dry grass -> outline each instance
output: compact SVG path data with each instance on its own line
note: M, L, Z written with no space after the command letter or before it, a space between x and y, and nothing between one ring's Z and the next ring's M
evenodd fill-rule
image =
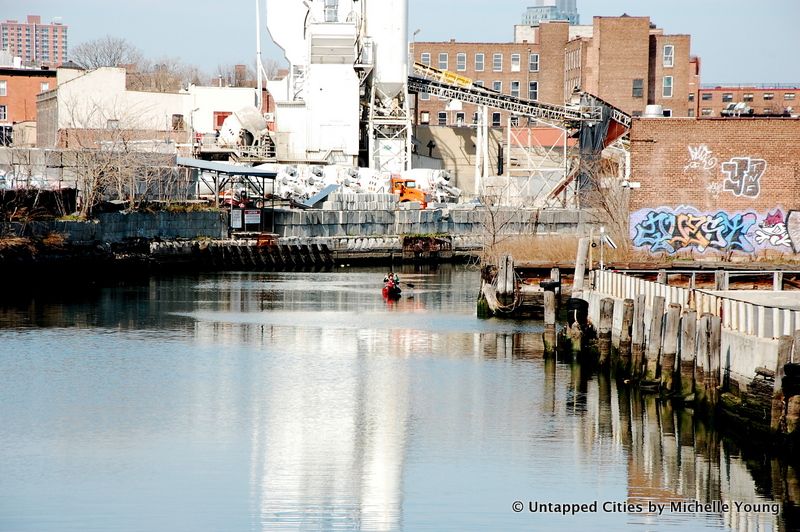
M66 238L64 234L52 232L42 238L42 245L49 247L62 248L66 242Z
M4 237L0 237L0 251L27 250L31 252L35 252L35 245L30 238L11 236L6 236Z

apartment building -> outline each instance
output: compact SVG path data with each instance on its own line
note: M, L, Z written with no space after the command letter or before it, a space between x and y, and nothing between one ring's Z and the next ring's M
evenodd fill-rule
M697 105L691 91L699 82L699 60L690 56L690 35L670 35L653 25L648 17L594 17L592 25L584 26L571 25L566 21L541 22L538 26L517 26L513 43L415 42L412 53L414 60L473 79L475 83L508 95L559 105L569 102L575 92L590 92L634 116L642 115L647 105L654 104L663 106L665 116L686 117L695 115ZM475 121L477 109L472 105L453 103L420 93L417 103L417 123L445 125L469 124ZM509 119L507 113L489 110L492 127L504 127ZM519 122L519 118L511 117L512 125Z
M0 22L0 49L7 49L12 56L21 57L26 64L32 64L56 67L67 61L68 44L67 37L67 26L58 21L54 21L48 24L43 24L39 15L28 15L26 21L8 20Z
M733 114L775 115L790 114L796 114L800 109L797 98L800 93L800 84L749 84L745 85L701 85L698 91L698 116L705 117L719 117L729 113L722 113L727 108L740 104Z
M0 126L9 125L20 122L36 120L37 114L36 98L38 94L56 88L56 70L32 69L27 69L7 67L0 67Z

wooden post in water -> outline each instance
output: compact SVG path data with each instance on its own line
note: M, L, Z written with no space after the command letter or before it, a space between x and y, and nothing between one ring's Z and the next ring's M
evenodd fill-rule
M514 264L513 257L507 254L502 256L498 265L497 280L497 296L509 296L514 294L515 285L514 272Z
M716 270L715 273L715 290L728 290L729 286L729 276L727 271L721 270Z
M555 288L557 298L560 297L562 292L561 287L561 278L560 269L557 267L551 269L550 276L550 280L559 283Z
M632 299L625 299L622 305L622 322L619 341L619 367L623 375L630 375L631 365L631 335L634 317L634 303Z
M600 312L598 344L599 356L599 362L601 366L607 366L610 360L612 339L612 329L614 302L613 298L603 298L600 303Z
M773 275L773 291L783 291L783 271L776 271Z
M545 324L544 337L544 342L545 354L547 355L555 352L556 348L556 299L554 291L544 291L544 320Z
M680 360L680 380L681 388L680 395L685 400L690 399L694 393L696 345L697 313L693 309L685 313L681 319Z
M662 325L664 314L665 299L661 296L655 296L653 299L653 304L651 308L652 315L647 350L646 370L644 378L647 381L655 381L658 376L658 372L660 364L660 356L662 345Z
M709 330L710 314L705 313L700 318L697 329L697 348L695 374L695 390L696 402L699 404L704 404L706 397L706 375L709 365L708 359L709 351Z
M659 270L658 271L657 278L657 282L660 284L668 284L668 278L666 270L662 269L661 269Z
M632 338L632 348L631 373L634 378L640 378L642 373L642 364L644 352L644 322L646 299L645 295L641 294L636 297L634 308L634 316Z
M792 352L793 336L781 336L779 340L778 349L778 359L775 371L775 378L773 390L770 427L773 432L781 432L785 424L784 415L785 411L784 396L782 387L782 383L785 372L784 367L789 361Z
M580 298L583 293L585 275L586 265L589 249L589 238L580 238L579 243L578 250L573 281L572 293L571 297L576 298Z
M673 380L675 373L676 358L678 350L678 346L680 330L680 322L681 306L676 303L671 303L668 308L665 323L661 375L661 386L669 392L673 392Z
M707 400L712 408L716 406L720 393L721 344L721 317L712 314L709 319L709 346L708 359L709 361L708 372L706 376L707 396Z

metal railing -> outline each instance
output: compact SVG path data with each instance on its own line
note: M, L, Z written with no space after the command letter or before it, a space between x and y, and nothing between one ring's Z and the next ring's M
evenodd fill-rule
M694 288L684 288L651 281L608 270L593 271L593 290L620 299L635 299L640 295L646 296L646 306L652 306L654 297L659 296L665 298L665 305L676 303L687 309L695 310L700 315L707 313L721 317L723 328L760 338L777 338L783 335L791 335L795 330L800 329L800 310L754 303L712 293L712 291Z

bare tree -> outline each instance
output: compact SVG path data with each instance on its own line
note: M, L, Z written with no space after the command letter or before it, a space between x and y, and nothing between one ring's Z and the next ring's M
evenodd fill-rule
M131 90L159 92L177 92L191 84L201 84L204 78L196 67L182 63L180 59L172 57L163 57L152 63L148 61L142 61L138 70L134 72L129 72L126 81L127 88Z
M82 43L70 51L70 59L81 67L89 70L104 67L137 67L143 63L143 55L137 47L122 38L107 35L103 37Z

